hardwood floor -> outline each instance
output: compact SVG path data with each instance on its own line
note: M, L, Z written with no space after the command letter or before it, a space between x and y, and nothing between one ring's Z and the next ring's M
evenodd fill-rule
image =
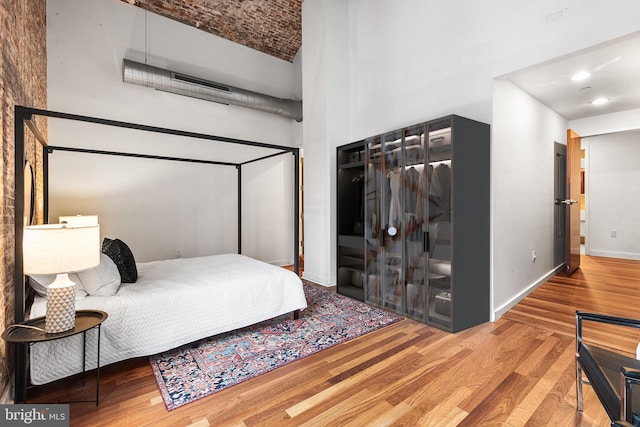
M497 322L484 324L453 335L408 319L316 354L169 412L165 409L147 359L141 358L110 366L102 370L100 407L90 403L71 404L71 426L77 426L366 426L398 425L409 426L499 425L507 426L609 426L606 415L589 386L585 386L585 409L582 414L575 409L574 317L576 309L640 318L640 261L628 261L588 257L574 277L556 277L534 292ZM53 402L59 399L90 398L96 382L90 381L83 387L74 379L31 391L30 402ZM620 334L594 329L595 340L628 352L634 351L640 334Z

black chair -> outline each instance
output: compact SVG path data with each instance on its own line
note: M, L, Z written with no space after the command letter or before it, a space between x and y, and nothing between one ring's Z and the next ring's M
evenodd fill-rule
M612 422L612 426L640 426L640 393L632 393L632 386L640 384L640 360L589 344L583 342L582 326L584 321L588 321L634 328L640 328L640 320L630 319L577 311L576 316L576 371L577 405L578 412L583 410L582 394L583 372L595 392Z

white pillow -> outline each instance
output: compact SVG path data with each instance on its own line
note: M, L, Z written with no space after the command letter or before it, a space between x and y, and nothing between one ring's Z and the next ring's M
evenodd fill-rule
M56 274L44 274L40 275L29 275L29 283L36 293L41 296L46 298L47 294L47 287L56 279ZM70 280L76 283L75 291L76 293L76 298L83 298L87 296L87 293L83 287L83 285L76 273L69 273L68 275Z
M110 296L115 294L118 290L121 283L121 278L117 267L113 260L101 252L100 257L100 264L96 267L88 270L82 271L76 273L81 282L84 289L89 295L102 296Z

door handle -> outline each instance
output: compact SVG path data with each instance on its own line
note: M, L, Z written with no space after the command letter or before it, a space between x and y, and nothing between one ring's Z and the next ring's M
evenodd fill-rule
M555 202L556 205L565 204L563 205L568 205L577 204L578 202L577 200L569 199L562 200L558 199L556 199Z

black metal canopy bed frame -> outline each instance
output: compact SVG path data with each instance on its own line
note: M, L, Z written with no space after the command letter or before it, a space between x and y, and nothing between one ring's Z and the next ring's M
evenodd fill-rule
M14 282L15 294L15 322L23 322L27 313L28 290L23 267L23 233L25 209L29 209L25 202L25 176L23 168L25 164L25 124L37 139L36 150L41 149L43 162L43 189L44 203L43 208L44 222L47 222L49 206L48 195L48 176L49 166L48 155L57 150L105 155L135 157L183 162L202 163L235 168L237 172L238 212L237 253L241 255L242 223L241 219L242 209L242 167L248 164L289 153L294 156L293 167L293 237L294 273L299 274L299 162L300 156L298 148L218 136L207 134L112 120L20 106L16 106L14 119L15 147L15 274ZM35 124L34 117L62 119L149 132L255 147L269 150L270 154L264 155L265 150L261 150L261 155L242 162L230 162L135 153L55 146L50 146ZM20 386L26 383L26 350L22 350L18 346L16 356L16 401L24 401L27 391ZM299 314L299 308L293 312L296 319Z

